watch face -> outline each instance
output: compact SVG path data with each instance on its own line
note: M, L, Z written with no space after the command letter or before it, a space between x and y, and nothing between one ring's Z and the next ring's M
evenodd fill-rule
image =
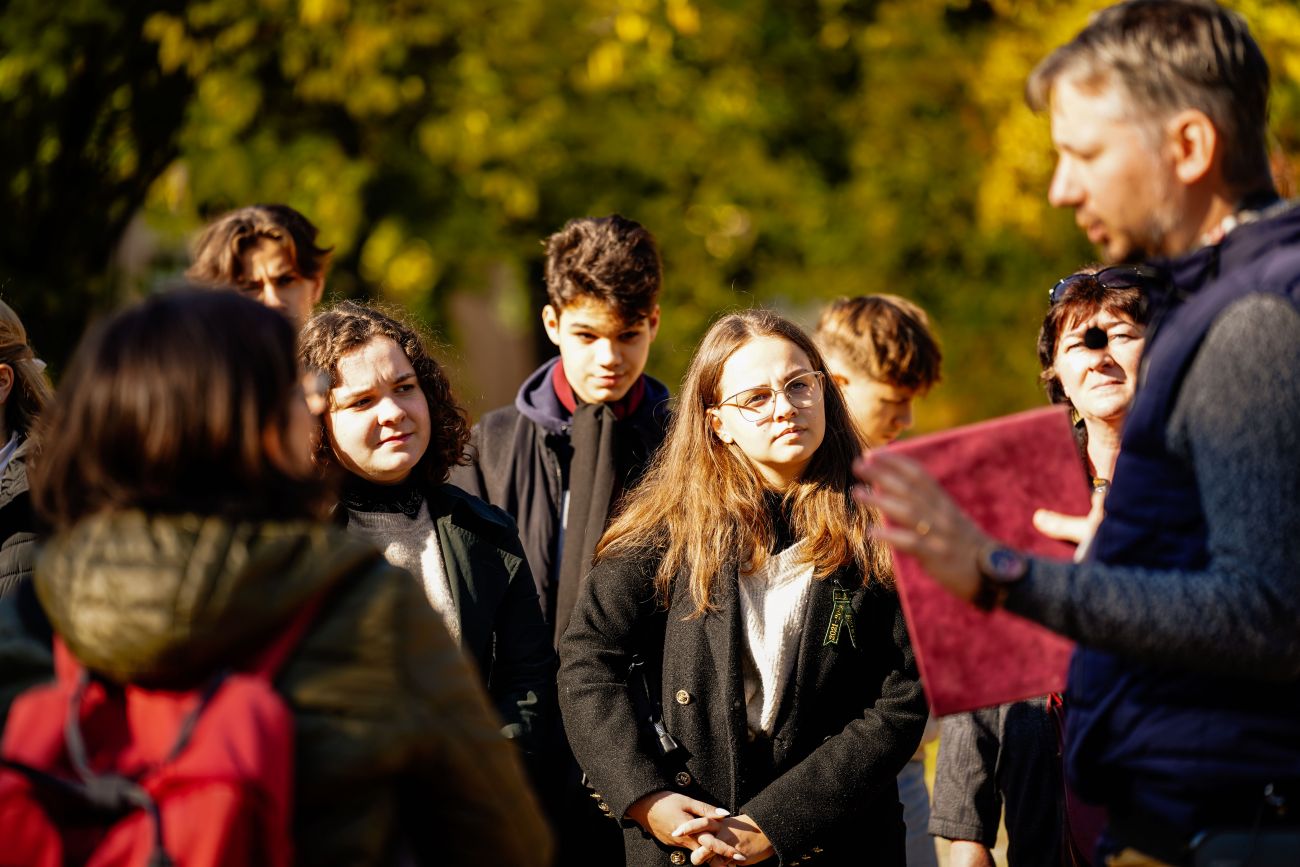
M998 546L987 554L987 563L990 577L1003 582L1017 581L1023 577L1028 567L1028 562L1020 553L1012 549Z

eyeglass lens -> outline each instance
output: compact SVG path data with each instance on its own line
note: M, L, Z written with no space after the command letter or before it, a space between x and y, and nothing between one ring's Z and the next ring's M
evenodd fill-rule
M774 411L777 394L784 394L791 405L800 408L807 408L816 404L821 398L821 373L814 371L792 378L783 389L777 390L764 386L749 389L738 394L727 402L737 407L746 418L752 421L760 421L770 417Z

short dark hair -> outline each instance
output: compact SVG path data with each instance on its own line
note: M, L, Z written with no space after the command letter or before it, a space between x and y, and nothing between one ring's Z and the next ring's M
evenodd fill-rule
M339 385L338 363L343 356L378 338L390 338L401 348L416 373L418 382L428 404L431 426L429 446L414 472L435 485L445 481L452 467L469 462L465 449L470 433L468 415L456 399L447 376L428 350L419 332L395 311L382 311L376 307L352 301L343 301L311 317L300 334L300 360L304 367L329 375L331 389ZM324 467L341 466L323 430L317 449L317 462Z
M871 378L895 386L921 392L927 391L941 379L942 353L930 327L928 316L921 307L901 296L882 294L838 299L821 313L815 337L825 351L838 356Z
M0 301L0 364L7 364L13 369L14 381L4 407L4 422L9 433L32 434L38 419L53 398L53 390L44 372L42 363L38 361L29 343L25 328L17 314L8 304Z
M1035 68L1027 82L1026 100L1038 112L1047 108L1053 86L1064 77L1092 87L1113 84L1123 89L1133 119L1147 126L1163 123L1172 113L1189 108L1204 112L1222 136L1224 179L1240 196L1273 188L1267 141L1267 120L1270 76L1268 64L1241 16L1207 0L1129 0L1098 12L1073 40L1057 48Z
M1113 270L1090 266L1059 282L1039 331L1037 348L1041 369L1040 379L1052 404L1070 404L1054 368L1056 350L1062 332L1102 310L1127 319L1144 328L1149 320L1148 292L1145 288L1148 278L1141 276L1139 269L1120 266L1133 273L1119 286L1098 278L1098 272Z
M82 518L102 511L139 509L150 512L220 515L241 521L320 516L326 498L323 482L293 478L267 455L264 440L267 430L284 430L299 381L292 326L282 315L238 295L188 287L152 297L118 313L87 332L75 353L52 406L40 421L42 452L31 468L31 487L37 512L57 529L65 529Z
M658 248L653 235L639 223L616 214L606 217L573 219L546 240L545 278L549 302L559 311L583 299L594 300L613 308L622 321L630 324L645 318L653 311L661 287L662 265Z
M207 285L237 287L244 281L242 255L266 239L281 246L288 254L299 274L311 280L322 275L328 266L332 249L317 246L318 229L300 212L284 204L258 204L225 213L207 226L195 242L193 265L185 272L188 279Z

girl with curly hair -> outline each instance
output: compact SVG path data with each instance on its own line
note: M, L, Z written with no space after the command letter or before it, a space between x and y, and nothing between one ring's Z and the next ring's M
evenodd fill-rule
M313 316L299 335L302 365L328 379L328 394L316 447L317 464L344 471L337 514L348 530L374 543L392 563L411 572L468 657L475 661L505 724L503 731L535 759L553 718L555 657L533 580L512 519L506 513L446 482L450 469L462 459L470 430L465 411L456 401L444 371L430 355L416 329L376 308L346 301Z

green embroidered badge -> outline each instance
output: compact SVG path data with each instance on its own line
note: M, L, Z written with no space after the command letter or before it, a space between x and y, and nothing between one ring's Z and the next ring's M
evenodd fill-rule
M837 587L833 591L833 608L824 640L823 646L834 644L838 646L842 632L847 631L851 645L856 648L856 638L853 613L851 605L851 596L846 590Z

